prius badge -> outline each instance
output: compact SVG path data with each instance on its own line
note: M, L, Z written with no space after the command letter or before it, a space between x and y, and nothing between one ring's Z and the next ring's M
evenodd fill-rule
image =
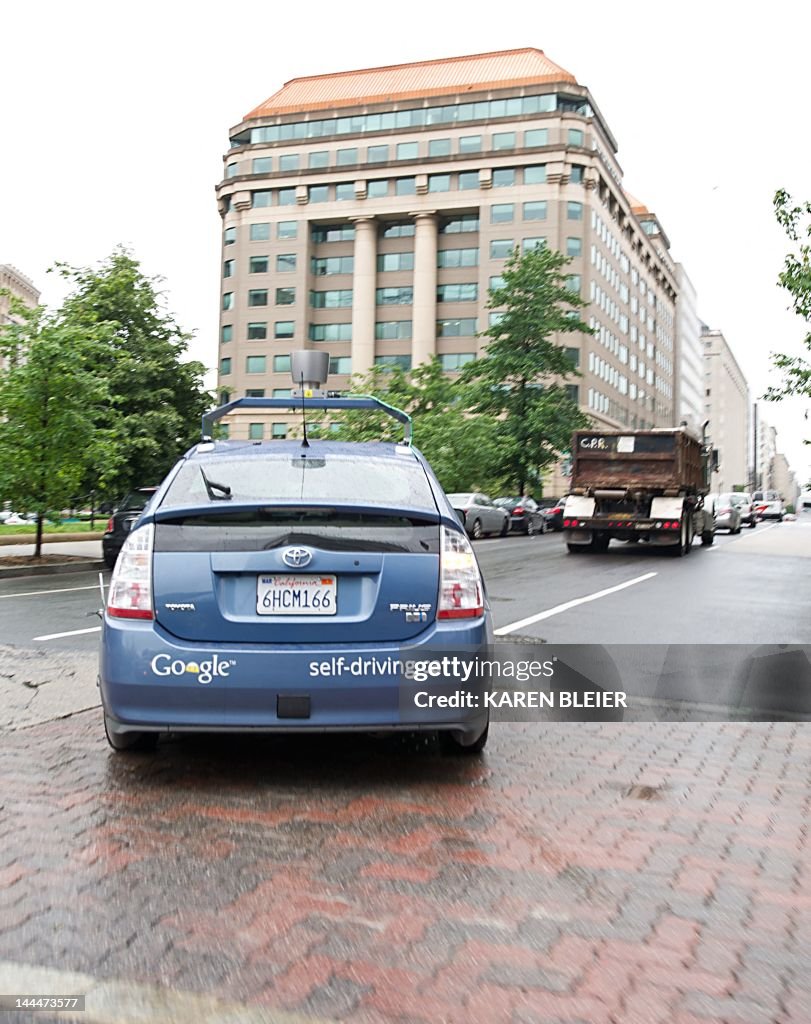
M306 566L311 562L313 555L309 549L302 547L290 547L285 550L282 555L282 559L286 565L292 568L302 568Z

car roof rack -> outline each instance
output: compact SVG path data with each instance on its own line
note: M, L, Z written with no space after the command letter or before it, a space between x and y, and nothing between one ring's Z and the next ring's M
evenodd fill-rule
M412 434L412 420L410 415L373 396L360 395L336 396L273 398L246 397L235 399L202 415L201 426L201 442L211 442L213 424L236 408L286 409L294 412L301 410L345 410L368 409L385 413L404 425L404 445L410 445Z

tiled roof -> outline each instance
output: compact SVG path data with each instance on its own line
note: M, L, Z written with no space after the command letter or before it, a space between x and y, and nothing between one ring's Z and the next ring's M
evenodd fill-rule
M245 119L310 110L317 110L374 103L556 82L576 83L574 76L547 58L543 52L534 47L496 52L292 79L264 102L248 113Z

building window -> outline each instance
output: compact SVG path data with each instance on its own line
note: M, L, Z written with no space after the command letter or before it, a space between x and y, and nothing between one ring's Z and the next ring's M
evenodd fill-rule
M336 201L340 201L353 200L355 197L354 183L340 183L335 186L335 197Z
M291 359L290 355L275 355L273 358L273 372L290 372L291 368Z
M530 220L546 220L547 216L547 201L534 201L523 203L523 218L525 221Z
M504 277L501 275L495 275L489 277L489 290L498 290L504 287Z
M333 323L329 324L310 324L309 329L309 339L314 342L348 341L351 340L351 323Z
M224 245L234 244L236 241L236 227L229 227L224 229L223 239Z
M222 301L222 310L231 310L234 306L234 292L228 292L223 294Z
M566 276L566 287L571 291L579 294L581 287L581 275L575 274Z
M296 253L290 254L279 254L276 258L276 271L280 273L285 272L292 272L296 270L297 260Z
M308 201L312 203L328 202L329 198L329 186L325 185L319 185L317 186L309 186L308 193Z
M232 361L231 357L223 357L220 362L220 375L230 375L232 367Z
M341 356L339 357L331 357L329 363L329 374L351 374L351 357L345 356Z
M337 163L339 166L354 165L358 163L358 148L343 148L337 150Z
M567 219L572 220L582 220L583 214L583 203L568 201L567 204Z
M273 423L271 426L271 435L273 439L285 439L287 436L287 423Z
M446 192L450 190L451 176L449 175L444 174L440 175L428 175L428 192Z
M524 133L524 143L526 147L531 147L544 146L548 145L548 128L537 129L529 130Z
M247 340L263 340L267 338L267 322L250 322L247 326Z
M233 340L233 325L221 325L221 337L220 339L222 343L227 343Z
M378 198L387 196L389 191L389 181L385 179L367 181L367 194L368 198Z
M408 142L406 143L398 143L396 150L396 160L414 160L418 158L418 142Z
M384 223L381 229L381 237L385 238L402 237L410 237L415 235L415 223L410 222L402 222Z
M545 183L547 179L546 174L546 165L535 165L524 167L524 185Z
M295 303L295 287L281 287L276 289L275 300L276 305L291 305Z
M263 157L261 158L254 158L252 161L252 174L264 174L272 172L272 157Z
M329 151L316 151L310 153L308 157L308 169L317 169L326 168L329 163Z
M545 237L538 236L536 237L523 238L522 243L522 251L525 253L533 250L536 248L545 248L547 244L547 241Z
M389 145L376 145L374 146L369 146L367 152L367 161L370 163L376 163L387 162L389 159Z
M274 324L274 339L292 339L294 336L294 321L281 321Z
M230 435L230 428L228 424L224 423L218 424L219 434L221 440L228 440Z
M230 179L236 176L238 172L238 163L229 163L226 167L226 173L225 175L226 179Z
M290 398L292 389L288 388L276 388L272 390L272 398Z
M568 144L572 146L578 146L582 147L584 144L584 132L579 129L574 129L570 128L567 133L568 139Z
M514 149L516 144L516 133L513 131L492 134L492 150Z
M499 168L492 171L492 185L494 188L501 187L507 187L515 185L516 175L514 168Z
M456 216L445 220L440 223L439 230L440 234L460 233L469 232L478 232L480 225L479 218L474 214Z
M458 190L467 190L479 188L479 175L478 171L466 171L458 173Z
M476 359L475 353L445 353L438 356L442 370L452 372L460 370L463 366Z
M511 254L515 244L513 239L503 239L499 240L492 240L490 244L490 259L502 259L507 258Z
M264 424L260 422L253 422L249 424L249 440L262 440L264 436Z
M278 205L296 205L296 192L295 188L285 188L283 189L279 189L278 194Z
M251 307L266 306L268 303L268 289L253 289L248 291L248 306Z
M479 252L478 248L465 248L461 249L443 249L438 251L438 268L450 268L466 266L477 266L479 261Z
M245 393L245 397L250 398L265 398L265 389L246 389Z
M220 391L220 396L219 400L221 405L225 405L229 403L231 397L231 393L226 390Z
M295 239L297 236L297 221L281 221L277 223L277 239Z
M429 157L443 157L451 155L451 140L447 138L445 139L433 139L429 141L429 149L428 153Z
M395 340L410 339L412 336L412 321L389 321L377 322L375 325L375 338L379 340Z
M311 273L317 276L324 276L336 274L349 274L353 272L354 262L353 256L342 256L340 257L315 257L311 259Z
M249 258L249 273L267 273L269 268L269 258L266 256L253 256Z
M477 326L477 322L475 318L462 318L460 319L441 320L436 322L437 337L472 337L476 335Z
M415 177L407 177L395 179L395 192L397 196L412 195L416 195L416 181Z
M264 223L255 223L250 225L249 234L250 241L266 241L270 240L270 224L266 222Z
M490 327L498 325L504 318L505 314L506 313L498 311L500 312L490 312L488 318L488 322Z
M380 288L376 289L376 305L404 305L413 303L413 287L408 287L392 288Z
M579 385L568 384L564 386L568 398L577 405L579 405Z
M508 223L513 221L514 217L514 204L496 204L491 207L491 223Z
M413 270L414 266L414 252L403 252L380 254L377 258L377 266L378 272L394 271Z
M310 291L311 306L314 308L338 308L351 307L352 303L352 289L337 289L339 290Z
M437 302L450 302L477 301L478 295L478 287L477 283L460 283L456 284L447 284L439 285L437 289Z
M581 184L583 181L584 167L581 165L572 165L569 176L570 183L575 184Z
M229 278L233 275L235 264L235 260L232 259L224 261L223 267L223 278Z
M473 135L460 138L458 144L458 150L460 154L468 154L477 153L482 150L482 135Z
M254 208L268 207L272 205L272 194L271 190L258 190L251 192L251 206Z
M320 243L353 240L355 234L353 225L336 225L325 227L313 227L311 233L311 238L314 243Z
M578 237L567 237L566 251L567 255L573 257L578 257L582 255L582 240Z
M410 355L383 355L375 357L375 365L390 370L397 368L410 371L412 360Z
M300 160L298 154L286 154L279 157L279 167L280 171L294 171L299 169Z

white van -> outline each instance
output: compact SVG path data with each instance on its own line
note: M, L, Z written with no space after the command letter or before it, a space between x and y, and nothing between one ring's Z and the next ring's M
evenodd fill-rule
M755 510L760 519L775 519L782 523L785 513L785 509L782 496L779 492L772 490L767 490L763 491L755 491L752 497Z

